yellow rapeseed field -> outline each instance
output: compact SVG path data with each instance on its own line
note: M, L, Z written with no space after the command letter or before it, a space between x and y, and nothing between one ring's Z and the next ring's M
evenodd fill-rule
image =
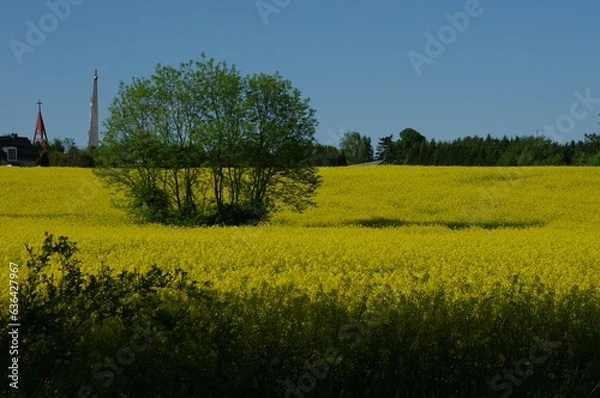
M25 263L27 258L24 243L39 247L46 231L67 236L78 244L81 259L88 270L105 264L117 269L146 269L153 264L168 268L180 267L188 271L193 279L212 282L217 289L243 294L263 285L276 286L293 285L311 295L334 291L338 300L350 309L376 297L397 295L403 292L443 289L457 300L484 296L489 289L506 287L518 280L526 284L535 281L551 287L559 295L572 289L596 286L600 283L600 168L477 168L387 167L333 168L320 170L324 183L316 198L318 206L300 214L285 212L277 215L270 224L257 227L205 228L172 228L131 223L125 212L111 205L114 194L97 180L91 170L62 168L0 168L0 249L1 277L7 278L9 262Z

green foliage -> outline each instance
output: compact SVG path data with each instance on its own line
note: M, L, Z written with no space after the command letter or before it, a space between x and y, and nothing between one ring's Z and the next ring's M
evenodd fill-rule
M393 135L389 135L391 136L382 137L379 141L376 149L376 153L375 157L377 160L381 160L387 163L395 163L397 159L396 148L396 144L394 146Z
M345 133L340 142L340 148L344 155L348 164L356 164L370 162L373 160L373 149L370 137L361 135L359 132L354 131Z
M398 141L393 141L392 136L382 137L378 144L377 158L383 160L388 164L468 166L536 166L559 165L597 165L600 154L600 134L586 134L583 141L560 144L542 136L533 136L493 138L488 134L485 138L468 136L450 141L429 141L417 131L411 128L401 130Z
M61 139L55 138L49 146L47 152L47 157L48 165L59 167L85 167L83 168L93 167L95 162L95 148L90 148L82 149L77 147L74 140L70 138Z
M50 145L50 150L59 153L64 153L66 148L65 147L65 141L58 138L54 138L51 144Z
M110 108L110 115L105 124L107 129L100 149L98 174L126 191L132 212L146 221L181 224L227 223L240 224L248 220L248 209L252 209L251 221L258 217L265 219L283 205L299 203L308 204L320 182L310 161L313 151L316 120L308 99L302 99L300 92L278 74L272 75L260 74L242 77L236 69L224 62L219 63L203 57L201 61L182 63L178 69L158 65L151 78L134 78L130 85L121 82L118 95ZM291 206L300 211L305 206Z
M39 158L37 161L37 163L39 166L46 167L50 166L51 164L48 151L42 151Z
M142 325L149 330L161 330L169 327L175 315L168 312L172 302L166 300L166 291L173 291L188 297L205 300L207 292L188 280L185 273L178 269L171 272L164 271L155 266L145 273L124 271L117 273L105 265L96 273L85 273L75 255L77 251L76 244L62 236L56 239L47 233L40 251L28 246L29 259L27 263L27 274L20 284L19 321L23 325L20 336L22 347L20 357L21 394L28 397L51 397L69 393L72 397L87 380L95 380L89 375L94 363L102 360L101 356L112 353L101 351L108 349L114 352L123 346L123 342L136 333L135 328Z
M316 167L346 166L347 162L345 158L345 153L334 146L330 145L325 145L317 143L314 147L314 151L311 160L311 164Z
M152 222L168 222L170 216L169 211L171 207L169 197L167 193L156 186L150 185L135 185L132 190L133 200L131 205L133 210L142 220Z

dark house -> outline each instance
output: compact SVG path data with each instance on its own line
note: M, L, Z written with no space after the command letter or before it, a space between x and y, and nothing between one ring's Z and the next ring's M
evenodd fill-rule
M17 136L17 134L9 134L11 135L0 136L0 165L35 166L39 156L38 150L36 148L27 138Z

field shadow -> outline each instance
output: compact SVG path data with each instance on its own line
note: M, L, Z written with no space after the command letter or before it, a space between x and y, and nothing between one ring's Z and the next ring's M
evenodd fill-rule
M435 221L408 221L397 218L383 217L373 217L371 218L357 219L346 222L345 225L352 226L359 226L371 228L392 228L414 226L441 226L449 229L456 230L473 228L477 228L489 230L502 229L522 229L543 227L545 224L542 222L483 222Z
M81 216L81 214L73 212L72 213L68 212L63 212L61 213L57 213L35 214L27 214L5 213L0 213L0 218L24 219L50 219L65 218L69 219L74 217Z

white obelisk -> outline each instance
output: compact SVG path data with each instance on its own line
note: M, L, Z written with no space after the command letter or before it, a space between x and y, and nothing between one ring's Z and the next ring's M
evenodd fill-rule
M97 90L98 76L96 68L94 72L93 91L90 100L90 128L88 134L88 147L98 147L99 132L98 113L98 94Z

